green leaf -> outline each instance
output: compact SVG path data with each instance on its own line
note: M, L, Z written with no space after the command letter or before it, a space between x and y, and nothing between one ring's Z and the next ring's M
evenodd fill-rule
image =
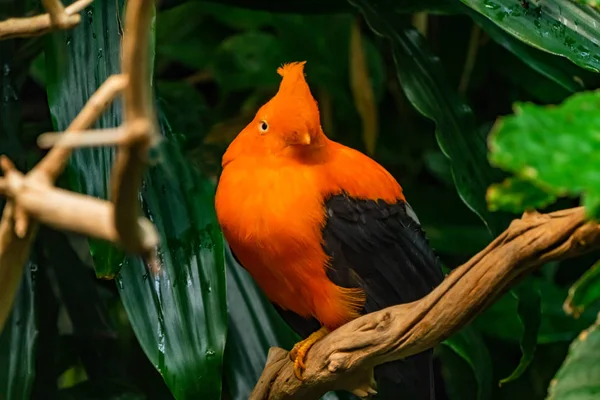
M569 290L569 294L564 304L565 311L577 318L579 318L583 311L587 308L600 301L600 262L598 262L584 273L572 286Z
M149 271L140 258L127 257L119 274L116 279L121 297L135 333L147 356L163 376L167 384L177 399L190 399L200 396L212 399L219 399L221 389L221 367L227 329L223 242L213 206L214 186L191 167L188 161L184 159L178 146L173 140L163 141L161 152L165 161L152 169L145 180L142 195L144 210L156 226L161 236L161 270L155 275Z
M142 185L142 208L155 224L161 237L160 256L161 269L157 274L150 273L140 258L125 256L106 243L91 242L95 265L98 275L109 277L121 270L116 280L121 298L133 329L146 355L162 375L176 399L201 398L219 399L221 390L221 370L226 331L226 314L223 245L213 206L214 186L190 166L184 158L174 135L167 130L167 138L158 149L164 162L150 169ZM119 71L122 2L95 2L81 25L73 31L58 33L48 45L48 92L51 112L57 129L63 129L107 76ZM72 159L71 187L90 195L106 198L114 152L111 148L77 149ZM104 115L97 126L116 127L122 122L121 102L116 102ZM162 128L169 125L163 120Z
M600 364L598 360L600 356L600 320L582 332L579 336L570 346L568 355L549 386L547 400L596 400L600 395Z
M600 36L597 29L597 25L600 21L600 14L595 10L589 7L583 6L571 1L539 3L531 0L460 0L465 4L482 14L503 29L528 44L550 53L564 56L576 64L591 71L600 72L600 59L599 48Z
M522 61L530 67L542 75L555 82L570 92L575 92L584 88L584 83L583 78L587 76L586 71L579 68L564 58L558 57L533 47L509 34L489 19L465 6L466 13L496 42L514 54ZM517 4L516 0L513 4Z
M541 320L541 301L539 291L524 284L521 284L512 291L513 296L518 299L518 306L517 310L519 318L523 327L523 334L520 342L520 346L522 354L519 364L509 377L500 380L500 385L513 381L522 375L532 361L537 344L537 338Z
M82 108L90 96L108 76L120 72L120 41L122 30L123 0L95 2L82 13L82 23L72 30L56 32L47 36L46 49L46 73L48 100L55 130L60 131L64 130ZM73 152L67 174L70 189L104 199L110 198L108 183L115 150L109 146L103 148L82 148ZM109 244L95 239L89 239L97 276L104 278L113 278L120 268L123 252ZM98 120L94 127L96 129L120 126L122 119L122 103L118 98Z
M518 103L514 106L515 114L499 120L494 128L490 137L490 158L493 163L513 172L518 176L530 180L549 193L558 196L584 194L583 202L590 215L600 215L600 176L597 172L597 167L600 163L600 138L597 134L600 123L600 115L597 111L600 106L600 92L582 92L572 96L560 105L555 107L546 107L523 103Z
M485 199L485 193L489 184L498 180L502 176L500 172L492 168L487 161L485 140L477 129L474 116L469 106L462 102L455 90L446 79L438 58L431 54L425 42L417 31L407 26L403 20L382 5L383 1L349 0L362 11L370 27L375 33L388 38L391 42L399 81L408 99L419 112L436 123L438 143L443 152L451 161L454 181L462 200L478 215L485 221L492 232L498 232L506 226L507 220L501 215L493 214L488 211Z
M441 343L451 349L469 364L475 376L477 383L477 394L476 399L481 400L490 399L492 391L492 361L485 343L479 333L471 327L467 326Z
M34 280L38 265L30 260L25 267L25 272L10 315L0 335L0 398L14 400L26 400L30 398L30 394L35 374L35 356L37 333L34 293Z
M501 184L494 184L489 187L487 193L488 208L492 211L502 210L514 213L521 213L526 210L543 208L551 204L556 201L556 197L542 190L529 181L515 177L505 179Z

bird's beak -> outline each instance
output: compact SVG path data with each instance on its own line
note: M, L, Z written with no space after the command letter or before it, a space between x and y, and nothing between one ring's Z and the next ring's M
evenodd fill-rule
M288 145L307 145L311 144L311 137L309 133L310 132L295 132L289 136L286 141Z

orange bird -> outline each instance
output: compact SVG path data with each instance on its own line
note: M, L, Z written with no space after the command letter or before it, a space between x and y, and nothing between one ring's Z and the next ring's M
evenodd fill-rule
M296 376L301 380L306 355L311 346L325 335L358 316L396 304L417 300L432 290L442 279L440 264L430 247L415 214L406 201L401 186L381 165L360 152L328 139L322 130L318 107L304 78L304 61L284 65L277 70L282 79L277 94L259 109L255 117L230 144L222 159L223 170L218 183L215 202L218 219L225 237L237 260L251 275L288 324L305 339L294 346L290 353ZM385 386L394 398L433 399L432 351L428 351L406 359L378 366L374 372L381 395Z

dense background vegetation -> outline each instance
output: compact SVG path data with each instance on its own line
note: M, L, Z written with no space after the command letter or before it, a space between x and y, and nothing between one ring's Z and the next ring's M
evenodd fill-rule
M260 374L270 345L290 348L296 339L224 247L211 204L223 150L261 105L275 93L279 80L275 70L283 62L306 60L307 79L320 105L324 130L332 138L371 154L398 178L446 268L452 269L476 254L525 209L533 207L547 211L579 205L580 198L592 216L600 213L599 95L592 90L600 84L599 13L578 3L519 0L370 0L204 1L164 0L157 6L153 45L154 85L164 141L156 155L157 164L147 175L142 195L143 207L162 233L164 274L150 277L142 262L103 243L43 228L37 241L12 314L0 338L0 399L218 399L245 399ZM591 399L600 397L600 333L595 325L577 340L579 333L593 324L599 308L592 306L600 291L598 254L546 265L502 298L464 330L436 348L439 399L543 399L559 368L553 396L558 399ZM0 152L8 155L25 171L43 155L34 142L39 133L64 129L104 78L118 71L124 0L98 0L84 12L80 27L44 37L0 42ZM78 149L61 184L71 189L106 198L113 149ZM0 0L0 19L41 13L39 1ZM97 127L117 127L122 117L118 101L103 117ZM516 106L519 113L493 126L499 116L511 114L514 102L534 103ZM562 309L572 286L568 312ZM564 361L573 340L572 355Z

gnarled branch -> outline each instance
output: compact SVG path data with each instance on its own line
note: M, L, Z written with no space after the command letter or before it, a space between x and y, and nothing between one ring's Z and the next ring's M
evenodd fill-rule
M534 212L525 213L521 219L514 220L508 229L483 250L466 263L451 272L439 286L427 296L412 303L398 305L360 317L339 328L314 345L308 354L303 383L294 377L293 364L283 349L271 348L265 369L250 398L254 400L317 399L330 390L348 390L362 397L372 391L371 380L374 367L383 363L408 357L433 347L463 327L509 288L542 264L550 261L571 257L600 247L600 225L586 220L582 207L545 214Z

